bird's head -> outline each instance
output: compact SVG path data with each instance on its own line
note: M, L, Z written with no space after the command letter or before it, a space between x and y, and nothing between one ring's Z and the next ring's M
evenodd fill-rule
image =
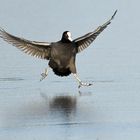
M64 42L72 42L71 33L68 31L64 31L66 32L63 32L61 41Z

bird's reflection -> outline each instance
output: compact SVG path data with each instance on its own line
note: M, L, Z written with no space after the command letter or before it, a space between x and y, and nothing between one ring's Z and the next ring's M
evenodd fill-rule
M61 96L63 95L52 97L48 97L44 94L41 94L41 95L45 100L48 106L49 110L49 111L53 113L53 112L57 113L55 112L59 113L58 112L63 114L64 115L69 116L70 114L75 112L76 110L77 100L76 96L66 96L68 95Z
M51 102L50 103L50 108L53 109L63 111L65 113L70 113L76 109L76 98L75 97L67 96L59 96L54 98L53 98Z
M7 110L6 115L3 122L5 126L15 126L13 127L20 126L24 126L25 124L29 125L33 125L37 123L40 124L44 123L47 124L73 124L74 121L75 123L75 118L76 118L78 114L79 117L79 109L80 103L79 98L82 96L91 95L83 92L84 93L79 92L79 94L67 93L53 93L51 94L46 92L46 93L39 92L39 96L36 96L36 93L33 97L35 98L29 98L31 99L27 100L24 99L25 102L21 102L18 106L12 107L12 109L9 107L11 109ZM14 109L14 111L13 112L13 107Z

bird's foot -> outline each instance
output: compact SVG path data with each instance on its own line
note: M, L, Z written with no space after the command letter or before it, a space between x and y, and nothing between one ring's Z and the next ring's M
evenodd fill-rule
M79 84L78 88L82 87L83 86L90 86L94 84L89 83L79 82Z
M40 80L40 81L44 80L47 76L48 75L48 71L49 70L45 69L45 72L40 75L42 76Z
M40 81L44 80L44 79L48 76L44 73L41 74L42 77L41 77Z

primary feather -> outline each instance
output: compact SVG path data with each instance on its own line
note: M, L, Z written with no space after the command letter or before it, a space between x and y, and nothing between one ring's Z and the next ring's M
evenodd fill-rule
M95 30L94 31L87 34L74 40L74 42L75 42L78 49L78 53L82 51L90 45L102 31L110 24L112 19L113 19L117 12L117 10L116 10L113 15L107 22L100 26Z
M11 44L24 52L32 56L33 56L44 59L49 59L50 55L49 57L50 53L50 47L51 43L45 42L30 41L23 38L20 38L10 34L5 31L4 29L0 28L0 37L4 40L10 44Z

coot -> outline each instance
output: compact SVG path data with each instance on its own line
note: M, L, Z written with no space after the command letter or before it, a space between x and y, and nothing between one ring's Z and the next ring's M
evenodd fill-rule
M111 22L117 12L117 10L116 10L112 17L105 23L97 28L97 29L83 36L73 40L72 41L71 34L69 31L65 31L62 35L62 37L60 41L56 42L43 42L31 41L21 38L15 36L5 31L4 29L0 28L0 37L5 41L11 44L26 53L33 56L44 59L49 60L48 66L51 68L56 75L61 76L67 76L71 74L72 73L78 82L79 84L79 88L82 86L89 86L93 84L89 83L83 83L77 75L76 67L75 63L76 59L76 55L82 51L90 45L96 38ZM47 68L44 73L40 74L42 75L41 81L42 80L48 75L48 68Z

